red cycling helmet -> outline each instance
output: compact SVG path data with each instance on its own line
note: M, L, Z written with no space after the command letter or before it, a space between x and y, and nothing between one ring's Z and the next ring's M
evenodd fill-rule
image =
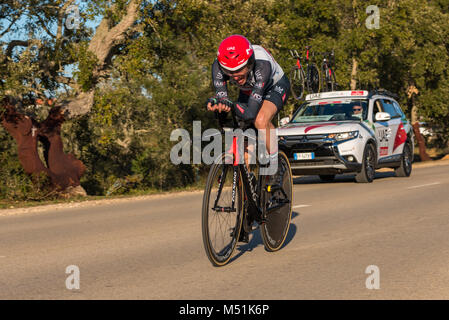
M238 35L232 35L223 40L218 48L217 57L220 66L225 73L233 72L237 71L241 69L248 64L250 67L254 60L254 51L250 42L244 36Z

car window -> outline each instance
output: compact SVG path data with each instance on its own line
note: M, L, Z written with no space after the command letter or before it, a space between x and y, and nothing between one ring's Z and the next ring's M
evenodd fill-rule
M391 101L387 99L383 99L382 101L383 111L389 113L391 117L392 118L396 118L400 117L400 114L399 114Z
M352 121L357 120L359 121L367 119L367 99L351 99L345 98L343 99L336 99L321 101L311 101L303 104L293 117L292 122L297 123L331 121L343 121L350 120Z
M405 117L405 115L402 110L398 103L395 101L393 101L393 106L395 107L396 111L401 117Z
M382 104L381 104L380 100L376 100L374 103L373 108L373 113L372 117L373 121L376 121L375 118L376 113L381 112L383 112Z

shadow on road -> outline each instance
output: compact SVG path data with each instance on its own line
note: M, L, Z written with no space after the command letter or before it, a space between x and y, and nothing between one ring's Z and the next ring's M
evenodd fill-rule
M338 184L345 183L355 183L355 174L340 174L335 176L334 180L330 181L322 181L318 175L298 176L293 178L293 182L295 185L308 184L331 184L340 183ZM395 177L394 171L389 171L387 172L376 172L375 176L375 180L380 179Z
M231 259L229 263L231 263L236 260L246 252L248 251L251 252L255 248L262 244L263 247L263 241L260 232L259 227L257 230L253 231L251 239L249 243L240 245L237 247L238 253ZM288 231L285 242L280 250L289 244L294 237L297 231L297 225L293 223L290 223L289 231ZM299 216L301 214L294 211L292 213L292 220Z

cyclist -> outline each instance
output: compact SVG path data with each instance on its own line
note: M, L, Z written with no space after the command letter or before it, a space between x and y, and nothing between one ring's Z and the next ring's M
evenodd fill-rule
M230 111L231 102L228 98L227 81L237 86L240 90L238 100L235 104L236 116L242 119L253 121L267 147L267 151L270 156L270 163L277 166L278 156L278 144L270 145L270 130L275 128L272 122L273 117L281 110L288 99L290 92L290 82L279 65L267 50L258 45L252 45L247 38L241 35L231 35L222 41L218 48L217 57L212 66L212 78L216 96L208 100L207 109L211 111L226 112Z

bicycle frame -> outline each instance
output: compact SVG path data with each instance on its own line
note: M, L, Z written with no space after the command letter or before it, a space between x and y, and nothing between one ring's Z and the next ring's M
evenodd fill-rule
M323 58L323 66L325 66L329 72L328 74L325 74L326 78L329 79L331 78L333 70L332 70L334 62L333 60L334 58L334 52L333 50L330 52L326 52L322 54L326 57ZM326 58L329 57L329 59Z
M245 164L239 164L239 160L241 156L237 147L238 141L238 137L233 137L233 142L232 146L230 150L234 160L233 165L233 173L232 196L232 203L231 208L223 208L218 206L218 201L220 197L224 181L223 177L225 177L230 166L223 166L222 178L219 184L219 190L218 190L213 209L218 211L231 212L236 212L235 205L235 197L237 189L238 178L238 174L242 172L242 181L246 196L249 201L251 206L256 209L258 214L261 216L262 212L260 205L260 197L261 185L260 180L257 186L254 186L250 179L250 172Z
M319 92L319 82L318 85L318 89L314 89L315 83L313 77L313 71L318 69L315 64L311 60L311 56L314 57L315 53L310 50L312 46L306 46L305 65L300 63L302 58L298 53L296 49L294 50L290 49L290 53L295 60L296 58L296 66L304 79L304 87L309 91L315 92Z
M296 59L296 64L300 70L302 68L300 60L301 58L297 51L295 50L290 50L290 52L294 59L295 57ZM310 47L306 47L306 64L308 67L309 57L309 51Z
M238 137L234 136L231 148L227 151L233 156L233 173L232 198L231 207L219 207L218 202L220 197L227 172L230 166L223 166L223 170L222 172L216 199L215 200L213 210L225 212L236 212L235 203L235 198L237 190L238 176L241 173L243 188L250 207L256 210L257 216L261 218L262 222L264 221L262 214L263 214L260 201L260 197L262 189L262 180L260 174L258 178L256 187L250 180L251 176L248 168L245 163L240 163L240 159L244 158L244 153L242 156L238 147ZM231 111L234 128L238 128L234 107L231 107ZM267 209L267 214L286 205L287 202L274 206ZM272 186L272 192L280 190L287 199L287 195L281 186ZM221 129L223 125L219 119Z

